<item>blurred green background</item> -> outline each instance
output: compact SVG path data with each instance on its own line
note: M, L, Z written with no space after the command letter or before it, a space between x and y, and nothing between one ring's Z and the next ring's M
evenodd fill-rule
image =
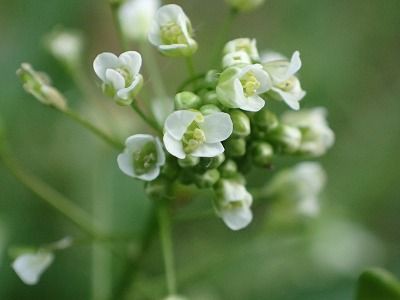
M326 106L329 111L329 121L336 134L336 144L321 161L330 178L322 200L322 214L317 220L292 226L276 226L269 222L269 211L259 210L250 228L239 232L230 232L218 218L175 224L174 233L180 291L192 299L267 299L271 300L312 299L337 300L352 299L356 279L361 270L370 265L383 266L400 277L400 195L398 181L400 177L400 98L400 0L278 1L268 0L262 8L253 13L241 15L233 27L231 37L257 37L259 49L273 49L289 56L295 49L301 52L303 67L300 73L303 88L308 92L301 107ZM64 193L97 218L103 227L122 235L132 236L131 251L135 251L134 237L139 234L150 205L143 193L142 184L123 175L116 166L116 152L57 112L42 106L23 91L15 73L21 62L30 62L35 68L51 75L55 85L66 94L72 107L122 139L130 134L143 131L143 127L134 114L113 106L98 97L96 104L102 106L103 115L97 115L69 75L43 48L43 37L57 25L82 30L86 38L87 52L85 68L91 82L96 82L90 66L94 56L101 51L120 51L107 1L90 0L48 1L26 0L0 1L0 116L7 130L9 141L16 155L26 167ZM38 246L68 236L80 235L76 228L25 188L0 163L0 299L105 299L123 267L123 261L113 258L104 246L86 244L58 253L55 261L37 286L25 286L10 268L11 261L7 251L14 246ZM209 49L228 9L221 0L173 1L183 6L196 30L200 49L194 60L198 70L203 72L211 56ZM163 294L163 268L157 241L143 263L145 268L139 279L139 293L132 299L155 299ZM159 57L160 69L171 95L187 74L183 61ZM206 200L203 207L210 206Z

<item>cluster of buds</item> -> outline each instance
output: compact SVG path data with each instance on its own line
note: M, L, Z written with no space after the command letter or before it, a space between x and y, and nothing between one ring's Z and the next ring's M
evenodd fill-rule
M174 96L174 111L166 118L161 136L142 134L132 135L126 140L125 149L118 157L118 165L125 174L148 182L146 190L151 197L169 197L174 182L212 190L215 194L213 205L217 213L229 228L236 230L246 227L252 220L251 208L253 197L246 187L246 174L254 167L269 169L276 155L305 155L315 157L322 155L333 144L334 134L327 124L325 110L321 108L297 111L304 96L297 73L301 67L300 53L296 50L290 59L280 54L270 52L260 56L255 39L240 38L227 42L223 49L220 69L212 70L188 80L186 85ZM173 57L187 57L193 55L198 48L189 19L179 5L169 4L153 12L154 19L148 26L148 40L163 55ZM97 56L94 62L94 70L103 83L103 91L122 105L130 104L141 89L143 80L140 71L142 60L139 52L129 51L118 56L110 53L103 53ZM293 110L285 113L280 118L268 108L268 101L280 101ZM263 1L253 1L250 7L244 6L243 1L230 1L236 10L247 10L258 5Z

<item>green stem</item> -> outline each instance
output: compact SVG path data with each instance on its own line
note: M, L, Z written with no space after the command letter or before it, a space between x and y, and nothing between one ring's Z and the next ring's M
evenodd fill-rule
M103 236L98 230L94 224L94 222L88 214L60 193L22 167L12 155L9 150L3 149L0 152L0 158L6 166L20 182L49 205L67 218L83 231L95 239L101 239Z
M230 30L233 23L233 22L238 14L237 10L233 9L231 9L224 22L221 28L217 42L215 44L215 49L213 53L212 62L212 66L218 66L218 60L225 43L227 38L229 37Z
M161 246L163 253L165 269L165 273L168 293L171 295L176 294L176 278L174 264L173 245L171 233L171 219L169 213L168 208L165 202L159 203L158 210L159 230L160 236Z
M133 100L131 104L132 109L141 117L143 121L144 121L152 128L160 134L162 134L162 130L156 121L148 116L141 110L137 104L136 100Z
M127 51L129 48L129 43L124 34L119 19L118 12L121 4L120 2L122 1L114 0L109 0L113 20L117 33L117 35L121 45L122 51Z
M192 56L188 56L187 58L186 56L186 63L189 75L191 78L196 76Z
M100 129L74 111L68 108L64 110L59 110L67 116L81 125L86 128L93 133L118 150L122 150L124 149L124 145L120 142L111 137Z
M178 88L177 91L178 92L184 91L187 86L193 82L202 79L206 76L206 73L200 73L202 74L193 75L195 76L191 77L183 82Z

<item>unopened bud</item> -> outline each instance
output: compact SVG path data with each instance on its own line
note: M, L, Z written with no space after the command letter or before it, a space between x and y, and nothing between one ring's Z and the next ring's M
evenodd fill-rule
M220 176L220 174L218 170L216 169L210 169L212 170L208 170L202 174L196 174L195 178L195 182L198 187L201 188L209 188L213 186L219 180Z
M296 152L299 148L301 144L301 131L296 127L291 126L287 125L279 125L276 129L272 131L270 136L271 142L277 146L283 153L291 154Z
M218 168L225 160L225 156L223 153L214 157L210 157L202 158L199 165L198 166L200 170L205 170Z
M251 152L251 156L255 164L262 167L265 167L270 165L273 157L273 147L269 144L265 142L257 142L252 145Z
M231 138L224 142L225 150L228 156L237 157L243 156L246 152L246 143L245 139L241 138Z
M230 114L233 124L233 133L235 136L242 137L248 136L251 132L250 121L247 115L243 112L239 110L233 110L228 114Z
M200 109L200 111L203 115L207 115L215 113L221 111L219 107L213 104L206 104L208 105L203 105Z
M264 2L264 0L227 0L225 1L235 9L241 12L246 12L251 11L257 8L263 4Z
M191 109L195 109L199 108L201 104L201 100L200 97L193 93L188 91L184 91L177 94L176 93L175 100L175 106L177 110Z
M207 91L203 96L202 98L204 103L206 104L210 104L219 105L219 101L217 95L215 91Z
M199 163L200 159L199 157L196 157L188 155L183 159L178 159L178 163L180 167L185 168L196 166Z
M279 123L277 118L276 115L269 110L267 109L263 109L254 114L254 118L255 124L263 130L266 131L272 130L276 128L277 127Z
M222 177L225 178L229 178L235 176L238 172L237 173L238 169L237 164L232 160L226 160L220 167L219 169Z

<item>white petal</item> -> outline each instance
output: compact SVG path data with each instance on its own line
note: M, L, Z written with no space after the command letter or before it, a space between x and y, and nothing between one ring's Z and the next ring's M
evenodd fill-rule
M265 105L265 102L261 97L257 96L251 96L253 97L249 97L245 98L245 101L241 102L239 107L243 110L254 112L261 110Z
M287 73L288 77L290 77L297 73L300 69L302 64L301 62L300 55L299 51L295 51L292 56L290 62L289 67Z
M199 126L204 132L206 139L206 143L214 143L222 141L227 139L231 135L233 130L233 126L232 121L229 114L221 112L218 112L211 114L204 117L204 122L199 124Z
M253 218L251 209L247 207L239 207L241 208L223 210L221 213L221 216L223 220L228 227L233 230L238 230L242 229L248 225L252 220L252 218Z
M187 156L186 155L183 149L183 145L182 145L181 141L175 139L167 132L166 132L163 137L163 141L166 149L170 154L178 158L183 159Z
M125 87L125 80L123 76L118 72L113 69L107 69L105 74L105 80L104 82L113 86L114 89L118 91L119 90Z
M218 142L216 143L205 143L200 146L194 151L190 154L193 156L198 157L214 157L224 152L224 148L222 144L223 143Z
M298 92L300 93L293 94L295 93L285 92L280 89L276 88L272 88L272 91L276 92L289 107L295 110L299 110L300 106L299 101L305 96L305 92L303 91Z
M156 19L158 23L158 24L162 26L163 25L170 22L177 22L179 16L181 15L185 15L181 7L175 4L168 4L170 5L165 5L159 8L156 14L155 20Z
M135 171L134 173L133 162L133 156L131 152L129 151L124 151L124 152L118 155L117 160L118 165L121 171L127 175L131 177L135 177L136 175Z
M129 87L125 88L122 88L117 91L117 96L122 99L127 99L131 98L132 101L131 92L142 82L143 78L141 74L139 74L135 76L134 80Z
M39 280L42 274L50 265L53 261L54 257L53 253L49 252L40 251L33 254L24 254L20 256L13 262L12 266L14 270L20 278L25 284L32 285L36 284Z
M253 72L260 84L260 86L257 90L256 92L257 94L261 94L269 90L272 86L272 82L268 73L262 69L261 64L260 66L261 68L259 69L253 69Z
M159 138L157 136L155 139L157 151L157 165L160 166L164 165L165 163L165 154L163 149L162 144Z
M142 59L141 54L135 51L128 51L123 53L119 56L120 61L126 66L127 66L130 73L130 74L134 76L138 74L142 64Z
M285 56L279 53L274 51L266 50L261 55L261 61L262 63L266 63L279 60L287 60L289 59Z
M146 173L145 173L141 175L137 175L136 177L142 180L147 181L151 181L157 178L160 173L160 168L161 167L157 166L155 167Z
M178 140L182 139L183 136L186 131L188 126L194 121L196 117L196 116L200 113L187 110L180 110L174 112L167 117L165 124L165 129L174 139Z
M96 74L101 80L105 81L106 79L106 70L110 68L116 68L120 66L120 62L117 56L112 53L106 52L99 54L95 59L93 63L93 67Z
M130 149L131 151L132 152L137 150L142 147L142 146L148 142L153 140L155 138L151 135L147 134L136 134L127 138L125 142L126 147Z

